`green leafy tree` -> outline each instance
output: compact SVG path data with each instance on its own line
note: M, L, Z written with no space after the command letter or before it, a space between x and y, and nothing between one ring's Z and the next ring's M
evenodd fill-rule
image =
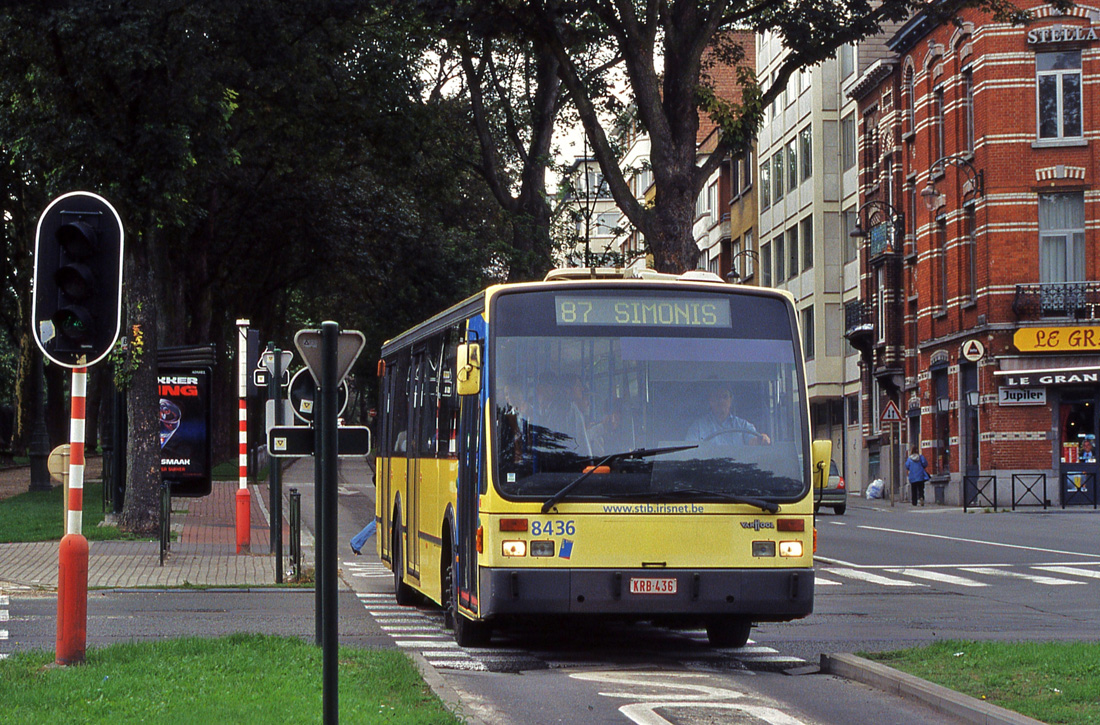
M562 83L575 107L616 202L633 226L643 233L660 271L678 272L695 267L698 254L692 232L695 199L706 180L730 151L742 149L757 133L763 110L777 97L794 71L832 56L839 46L875 35L886 25L921 11L945 20L962 7L981 7L1000 19L1021 19L1022 13L1008 0L948 0L930 5L922 0L798 0L791 2L724 0L482 0L476 4L483 12L504 16L534 44L536 52L550 54L557 62ZM603 38L622 63L608 68L623 73L633 111L650 137L656 201L650 209L636 200L619 166L605 111L611 81L594 87L586 72L592 32ZM772 31L790 51L773 78L757 83L751 67L740 70L744 93L741 99L718 99L706 77L705 55L737 65L745 56L729 30ZM696 146L700 111L709 115L723 130L712 153L699 161Z

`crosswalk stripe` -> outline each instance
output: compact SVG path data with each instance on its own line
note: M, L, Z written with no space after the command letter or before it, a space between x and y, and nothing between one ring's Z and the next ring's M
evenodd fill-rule
M815 575L815 584L821 586L840 586L841 583L833 580L822 577L819 575Z
M883 586L900 587L922 587L928 585L885 577L861 570L841 568L830 569L830 573L853 579Z
M397 640L398 646L412 648L430 648L435 647L458 648L457 642L448 641L448 635L440 635L440 640L418 639L420 640Z
M475 660L466 660L457 662L451 661L435 661L428 659L427 661L434 667L439 667L449 669L469 670L480 671L488 671L488 667L482 663Z
M987 567L962 567L963 571L996 577L1012 578L1021 579L1039 584L1055 586L1062 585L1077 585L1084 584L1084 582L1034 575L1003 569Z
M0 594L0 607L6 607L10 606L9 596L7 595Z
M1063 566L1040 566L1032 567L1035 569L1070 575L1073 576L1079 576L1089 578L1100 579L1100 570L1084 569L1075 567Z
M6 630L0 630L0 640L8 640L9 636L9 632Z
M970 579L938 571L924 569L906 568L899 568L897 569L888 569L887 571L915 578L922 579L945 584L967 587L986 587L988 584Z

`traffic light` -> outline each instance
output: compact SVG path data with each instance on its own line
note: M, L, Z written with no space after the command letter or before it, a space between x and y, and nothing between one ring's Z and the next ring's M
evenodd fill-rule
M32 319L32 333L47 359L66 367L84 367L99 361L110 351L118 336L121 319L121 285L124 235L120 218L114 208L103 197L87 192L71 192L57 198L47 207L39 221L36 237Z

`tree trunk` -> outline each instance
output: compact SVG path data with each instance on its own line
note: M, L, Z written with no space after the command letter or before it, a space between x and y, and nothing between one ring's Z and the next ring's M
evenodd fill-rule
M157 530L160 482L159 415L157 369L157 340L158 318L155 281L149 254L150 235L147 231L144 239L137 239L128 250L125 274L129 351L129 369L132 373L126 390L128 463L127 488L124 507L119 523L121 530L149 535Z

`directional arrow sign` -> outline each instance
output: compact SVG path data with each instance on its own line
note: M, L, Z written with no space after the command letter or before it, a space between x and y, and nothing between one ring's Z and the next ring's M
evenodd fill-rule
M341 330L337 338L337 361L336 380L342 381L355 363L365 344L365 336L361 332L353 330ZM295 344L318 387L321 383L322 356L321 351L321 330L302 329L295 334Z
M271 455L277 457L301 457L314 455L315 430L311 427L301 426L275 426L268 431L268 449ZM370 450L370 428L359 426L337 427L338 441L338 456L366 455Z

